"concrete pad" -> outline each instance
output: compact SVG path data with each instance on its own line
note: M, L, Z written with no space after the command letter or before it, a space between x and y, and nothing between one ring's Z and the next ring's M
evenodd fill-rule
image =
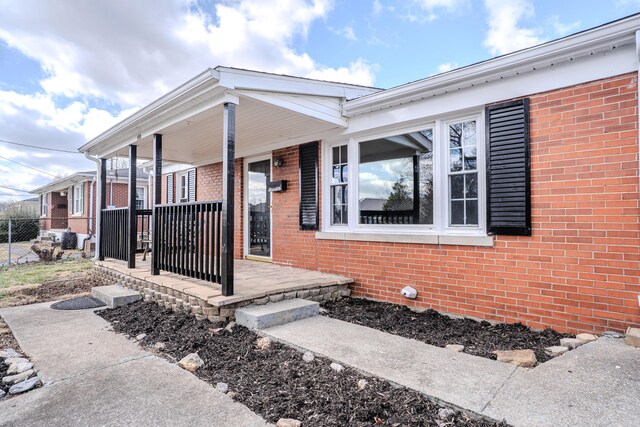
M93 287L91 291L92 296L106 304L108 308L113 308L125 305L140 300L141 296L139 292L124 287L119 285L111 285L105 286Z
M505 418L507 422L515 426L636 426L640 425L640 350L626 345L622 339L600 338L530 370L518 370L497 394L482 414L497 419Z
M285 300L275 303L269 303L265 305L251 306L236 309L235 314L235 320L237 324L244 326L250 329L261 329L283 324L311 317L319 314L319 303L302 299L296 298L295 299Z
M515 371L522 369L512 365L448 350L361 326L322 316L317 316L295 322L264 329L262 333L275 339L326 357L371 375L377 376L452 404L479 413Z
M1 309L0 314L11 329L23 350L33 361L46 385L37 390L0 402L0 425L39 426L43 425L160 426L192 425L197 426L265 426L265 420L203 381L163 359L144 351L132 341L109 331L110 325L91 310L57 311L49 308L50 303Z

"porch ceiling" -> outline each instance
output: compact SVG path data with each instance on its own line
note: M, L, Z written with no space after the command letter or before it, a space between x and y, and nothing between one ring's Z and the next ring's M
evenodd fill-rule
M266 152L303 141L310 141L333 131L338 131L343 128L335 123L313 118L295 111L245 96L240 96L236 112L236 158ZM159 129L155 132L163 134L163 161L200 165L222 160L223 106L219 105L188 117L167 127ZM142 159L151 159L153 155L153 135L148 135L137 141L138 157ZM123 147L117 150L102 154L103 157L128 156L128 147Z

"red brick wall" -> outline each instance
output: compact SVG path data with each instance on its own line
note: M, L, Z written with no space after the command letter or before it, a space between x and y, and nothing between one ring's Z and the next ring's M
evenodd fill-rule
M61 196L59 192L51 192L46 194L48 205L47 215L40 220L40 226L42 230L61 229L67 229L67 196Z
M298 230L298 176L297 147L273 153L285 157L285 167L274 170L274 179L289 179L289 191L274 195L274 262L347 275L355 279L354 295L498 321L522 322L537 328L551 326L559 330L586 331L621 330L631 323L640 323L637 295L640 291L640 217L638 176L637 81L635 74L622 76L531 96L532 237L496 236L494 248L483 247L316 240L313 232ZM400 298L400 289L407 285L415 287L419 293L415 302Z

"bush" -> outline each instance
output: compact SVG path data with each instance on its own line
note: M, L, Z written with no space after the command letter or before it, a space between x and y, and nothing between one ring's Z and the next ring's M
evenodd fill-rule
M0 243L8 243L9 225L9 220L11 220L11 236L12 242L20 242L29 241L38 237L40 229L39 220L36 213L30 210L24 209L18 209L3 213L0 217Z

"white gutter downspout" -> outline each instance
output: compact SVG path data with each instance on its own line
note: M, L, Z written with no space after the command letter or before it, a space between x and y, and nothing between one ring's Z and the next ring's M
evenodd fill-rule
M92 156L87 152L83 152L84 156L89 160L96 162L96 201L102 200L101 181L102 177L100 175L101 164L101 160ZM101 216L99 213L96 217L96 226L94 231L95 237L96 235L95 251L93 260L96 261L99 259L100 251L100 233L98 232L101 228ZM99 209L96 207L96 211Z
M89 216L89 221L87 229L90 235L91 231L95 231L92 226L93 215L94 209L93 201L94 193L94 186L96 182L97 177L93 177L92 181L90 185Z

